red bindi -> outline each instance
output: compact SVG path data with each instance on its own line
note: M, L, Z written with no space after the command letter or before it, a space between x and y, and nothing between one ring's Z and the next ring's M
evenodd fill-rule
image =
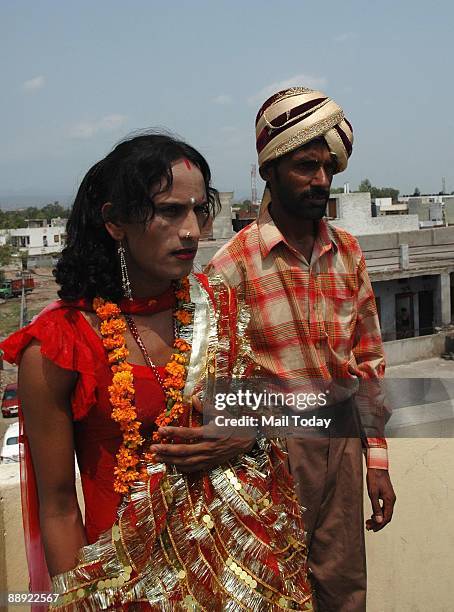
M192 168L190 163L188 159L184 158L183 159L183 160L188 170L191 170Z

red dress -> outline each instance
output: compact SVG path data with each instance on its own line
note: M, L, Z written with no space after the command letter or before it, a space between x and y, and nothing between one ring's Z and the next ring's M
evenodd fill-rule
M79 376L72 397L72 409L74 421L74 439L85 503L85 527L88 543L95 542L101 533L113 525L121 496L113 491L115 457L122 440L119 425L111 419L111 407L107 390L112 381L112 374L101 339L93 329L79 309L66 306L60 301L49 307L28 326L13 334L1 345L7 361L19 363L23 349L34 339L40 342L42 355L61 368L77 372ZM156 418L164 406L163 390L148 366L133 364L133 374L136 393L135 403L139 421L143 423L143 432L149 434ZM158 369L163 376L164 367Z

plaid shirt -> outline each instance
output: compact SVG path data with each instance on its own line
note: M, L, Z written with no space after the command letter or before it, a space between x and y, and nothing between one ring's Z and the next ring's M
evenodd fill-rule
M380 389L385 366L383 349L375 301L364 258L357 240L347 232L329 225L325 220L320 221L318 233L309 265L303 255L288 244L265 208L257 220L242 230L214 256L208 267L207 274L219 274L228 285L244 293L244 298L251 309L250 336L257 363L282 378L301 381L314 379L362 381L355 396L366 441L366 461L369 468L388 469L387 442L380 434L387 410Z

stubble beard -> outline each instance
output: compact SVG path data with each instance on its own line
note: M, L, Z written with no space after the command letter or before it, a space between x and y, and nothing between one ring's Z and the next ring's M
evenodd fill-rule
M304 192L295 197L294 193L289 193L286 189L281 187L278 194L279 199L282 209L290 216L300 220L305 220L320 221L326 214L329 194L311 189ZM324 201L323 205L320 201Z

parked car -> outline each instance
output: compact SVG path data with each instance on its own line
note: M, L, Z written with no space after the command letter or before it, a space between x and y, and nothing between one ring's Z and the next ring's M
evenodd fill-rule
M2 448L0 454L0 463L10 463L19 461L19 424L20 423L16 422L9 425L4 435Z
M13 383L7 385L4 391L3 396L1 408L3 418L4 417L14 417L18 415L18 407L19 405L17 391L17 383Z

